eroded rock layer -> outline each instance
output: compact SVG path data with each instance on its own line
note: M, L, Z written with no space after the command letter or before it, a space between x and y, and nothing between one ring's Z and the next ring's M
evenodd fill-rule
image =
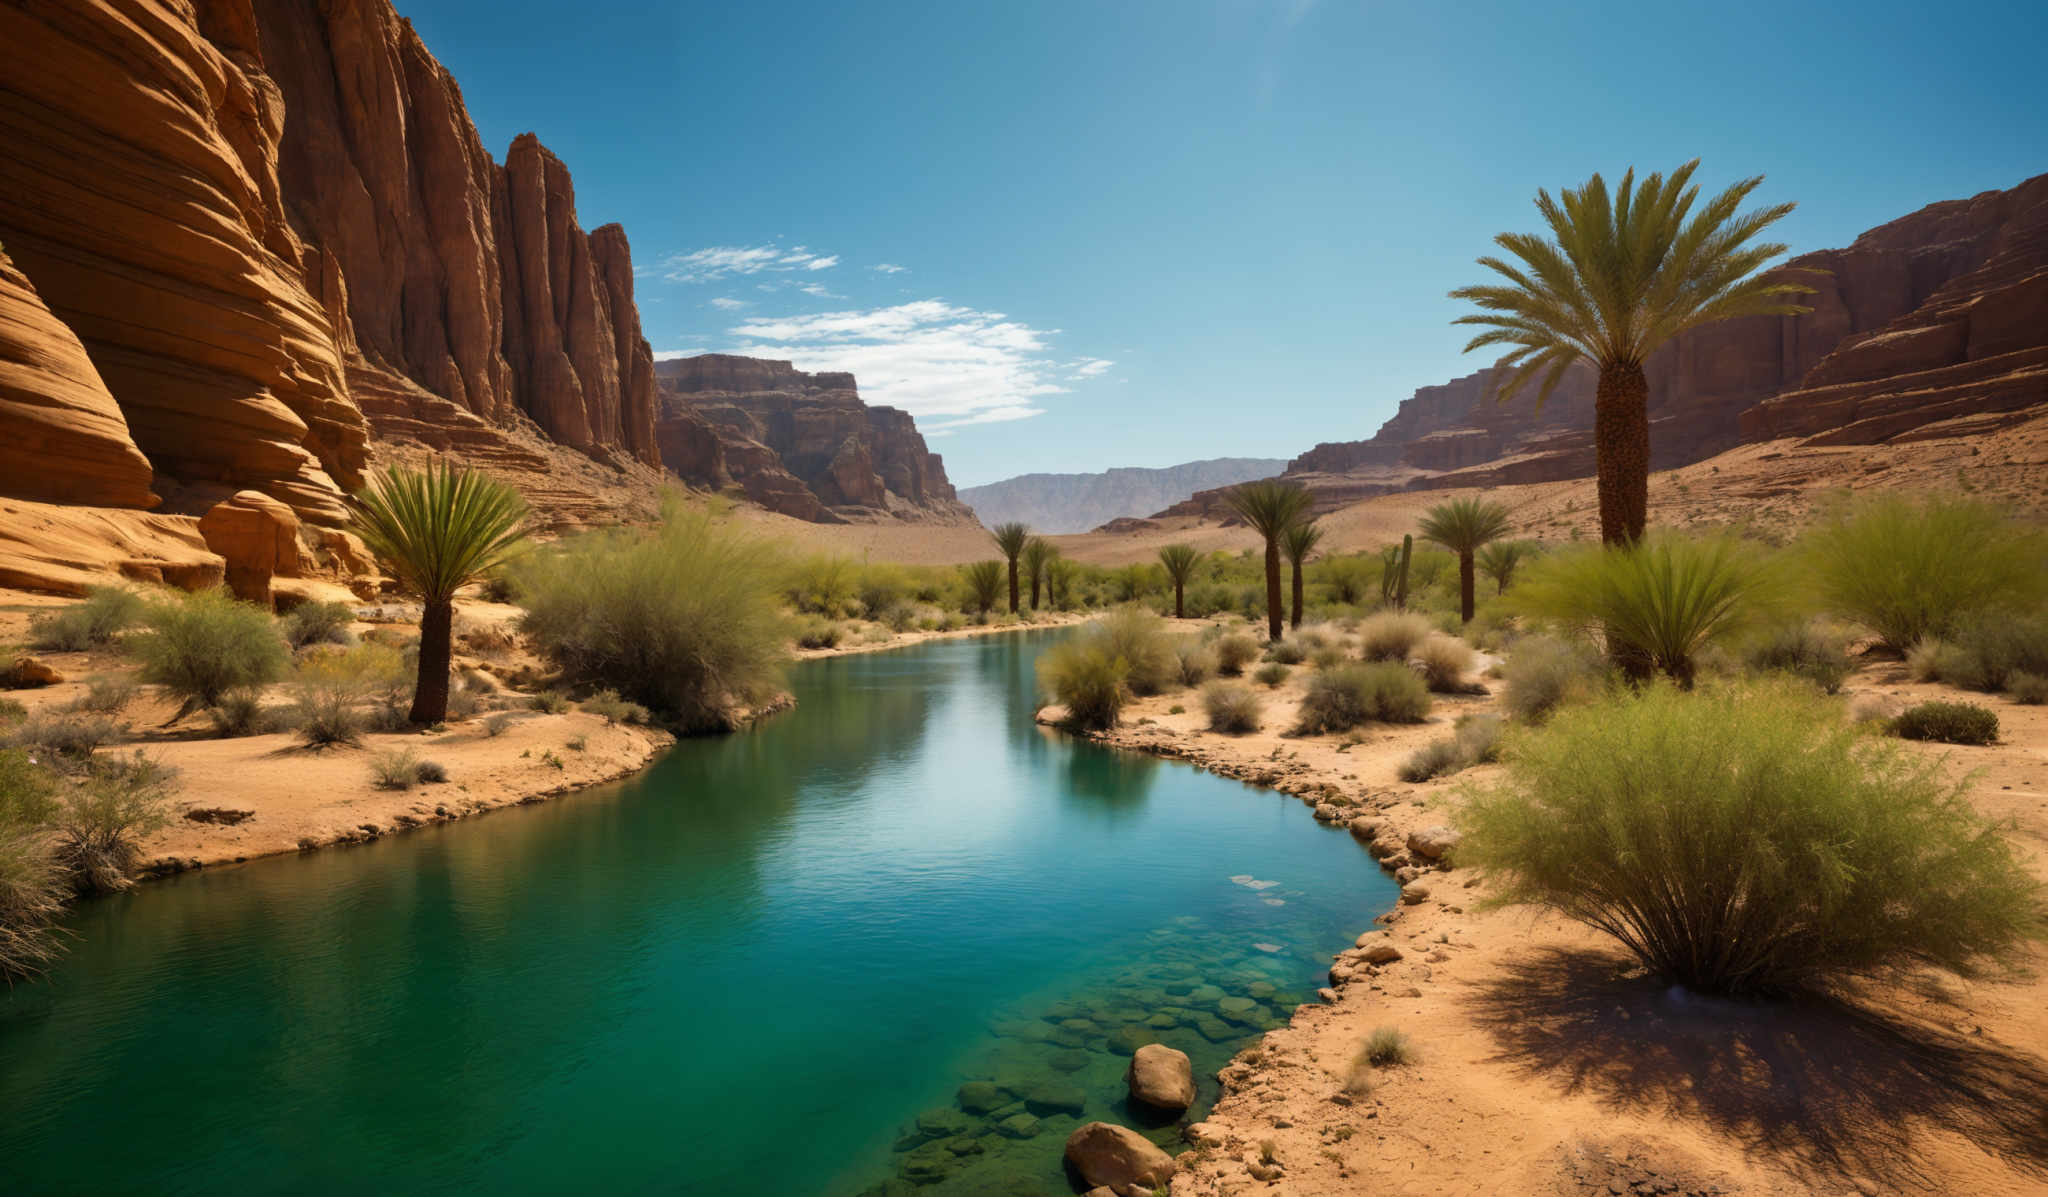
M688 482L718 488L735 484L760 505L802 520L834 522L895 518L972 521L973 515L958 500L938 454L931 453L908 412L861 402L853 375L845 373L805 373L788 362L709 353L655 364L663 402L658 435L668 466Z

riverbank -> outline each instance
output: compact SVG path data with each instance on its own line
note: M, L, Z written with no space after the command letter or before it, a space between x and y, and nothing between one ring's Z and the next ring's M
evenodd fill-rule
M1725 1194L2048 1193L2048 1023L2048 980L1975 984L1927 977L1926 984L1862 990L1840 1002L1743 1006L1688 997L1650 983L1604 938L1555 916L1480 907L1490 890L1484 877L1432 856L1468 782L1486 783L1496 765L1427 784L1400 783L1395 770L1415 748L1447 734L1458 715L1494 709L1494 698L1442 698L1426 725L1373 725L1352 736L1289 737L1300 681L1269 692L1261 731L1240 737L1209 733L1187 692L1139 699L1101 743L1174 759L1299 796L1325 822L1345 824L1404 886L1403 902L1333 962L1328 1004L1309 1005L1222 1071L1223 1098L1196 1129L1171 1191L1177 1197L1264 1192L1445 1194L1654 1193ZM1955 775L1975 773L1971 799L1985 815L2008 821L2033 873L2048 880L2048 709L1972 695L1996 708L2005 730L1997 746L1932 749ZM1955 692L1909 682L1899 666L1875 665L1852 678L1848 696L1898 706ZM1354 1064L1367 1037L1382 1026L1400 1031L1414 1047L1412 1063L1360 1072Z

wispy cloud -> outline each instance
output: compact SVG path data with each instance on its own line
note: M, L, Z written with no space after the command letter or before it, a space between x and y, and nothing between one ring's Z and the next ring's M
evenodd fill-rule
M815 283L805 283L799 285L797 289L807 295L820 298L844 298L828 289L823 284Z
M1066 377L1071 380L1082 380L1096 377L1106 372L1114 366L1114 361L1100 358L1083 358L1064 364L1063 368L1068 371Z
M878 273L893 274L905 272L908 268L900 265L889 263L881 263L870 268Z
M752 305L748 301L727 297L716 297L709 301L711 306L728 311L742 309Z
M760 245L747 247L717 246L669 254L658 261L651 270L667 281L679 283L701 283L771 271L819 270L833 267L840 261L838 255L818 254L803 246Z

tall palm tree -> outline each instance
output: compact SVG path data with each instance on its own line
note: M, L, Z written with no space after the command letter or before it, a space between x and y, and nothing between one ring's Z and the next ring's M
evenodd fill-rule
M1269 639L1276 642L1283 637L1279 539L1286 529L1306 516L1313 504L1309 492L1298 484L1275 478L1248 482L1228 491L1224 499L1232 511L1264 539Z
M1509 399L1540 372L1539 408L1572 364L1583 359L1598 371L1595 410L1596 469L1603 542L1631 543L1641 538L1646 523L1649 458L1648 388L1644 367L1652 352L1675 335L1714 322L1742 316L1799 314L1811 311L1786 297L1813 292L1809 286L1756 272L1788 248L1778 242L1750 244L1756 235L1794 209L1791 202L1738 214L1739 205L1763 182L1761 176L1738 182L1693 213L1698 187L1690 185L1696 159L1666 177L1653 173L1636 185L1632 167L1612 195L1600 174L1556 200L1540 189L1536 203L1552 237L1504 232L1493 240L1521 262L1519 266L1490 255L1477 260L1507 283L1465 287L1449 293L1484 310L1454 323L1489 326L1466 346L1466 351L1497 344L1515 347L1496 366L1507 373L1496 394Z
M1031 609L1035 611L1039 610L1042 590L1046 581L1050 564L1059 554L1058 549L1043 538L1034 536L1027 541L1020 556L1022 567L1029 581Z
M1019 609L1019 591L1018 572L1019 558L1029 539L1029 529L1021 522L1011 522L998 525L991 532L992 538L1008 563L1008 592L1010 613L1015 614Z
M1419 527L1422 536L1458 554L1462 621L1469 623L1475 612L1475 554L1484 546L1503 537L1509 529L1509 515L1506 506L1476 498L1464 498L1439 504L1426 511Z
M1290 626L1298 630L1303 617L1303 564L1323 538L1324 531L1312 521L1303 520L1290 525L1283 534L1280 548L1291 564L1291 589Z
M453 598L461 588L506 562L528 537L527 505L516 490L478 471L437 464L420 471L399 467L375 475L353 501L353 528L370 549L390 566L394 577L423 598L417 681L409 718L413 723L434 724L446 719L452 646Z
M1166 571L1174 589L1175 619L1184 618L1184 589L1201 559L1201 555L1192 546L1185 544L1172 544L1159 549L1158 559Z

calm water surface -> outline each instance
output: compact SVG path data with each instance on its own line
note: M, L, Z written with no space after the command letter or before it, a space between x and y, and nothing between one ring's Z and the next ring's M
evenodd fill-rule
M0 1166L10 1193L862 1193L1061 1193L1060 1144L1082 1119L1125 1120L1121 1076L1132 1046L1156 1037L1193 1055L1205 1110L1226 1057L1313 991L1328 960L1394 898L1394 888L1346 834L1317 827L1301 803L1183 767L1066 741L1032 727L1033 660L1048 635L958 641L798 667L799 709L747 735L685 743L629 784L348 849L169 879L77 911L73 950L51 976L0 995ZM1000 1084L997 1108L961 1111L955 1093L971 1077Z

